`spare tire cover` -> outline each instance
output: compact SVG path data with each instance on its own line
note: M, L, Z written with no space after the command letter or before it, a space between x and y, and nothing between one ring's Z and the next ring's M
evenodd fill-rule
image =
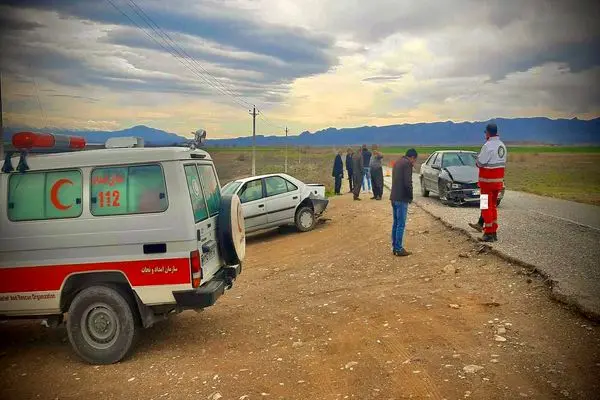
M220 249L223 257L228 265L238 264L244 260L245 256L246 237L245 230L245 223L240 199L236 194L230 195L223 195L221 199L221 206L218 221L217 231Z

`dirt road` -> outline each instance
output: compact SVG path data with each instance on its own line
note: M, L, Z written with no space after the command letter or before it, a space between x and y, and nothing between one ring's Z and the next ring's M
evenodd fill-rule
M214 307L201 313L187 312L144 332L134 356L117 365L95 367L82 364L70 350L64 329L50 330L30 322L0 324L0 399L86 399L343 399L524 399L593 399L600 389L600 329L549 299L547 288L539 278L526 275L522 270L488 254L478 254L476 245L460 234L450 231L417 207L410 208L406 245L416 253L408 258L395 258L390 254L389 237L391 218L388 201L352 202L348 195L332 199L327 215L331 220L306 234L269 232L250 239L244 272L236 284Z

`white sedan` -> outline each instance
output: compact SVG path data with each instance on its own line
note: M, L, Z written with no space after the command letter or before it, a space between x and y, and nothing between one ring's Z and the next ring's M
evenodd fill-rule
M288 225L295 225L299 231L305 232L313 229L317 220L323 213L328 205L328 201L325 197L325 186L318 184L306 184L286 174L270 174L272 175L255 176L230 182L221 189L222 194L237 194L241 201L245 221L246 233L264 229Z

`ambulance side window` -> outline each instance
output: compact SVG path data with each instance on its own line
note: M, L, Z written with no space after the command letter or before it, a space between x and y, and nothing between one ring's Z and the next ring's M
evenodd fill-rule
M220 207L221 195L219 186L213 166L209 165L197 165L198 169L204 191L205 196L208 207L209 213L211 217L218 214Z
M12 221L24 221L71 218L79 217L82 212L82 173L77 170L66 170L64 171L40 172L29 172L22 174L12 174L9 179L8 200L8 218Z
M186 165L184 167L186 176L187 184L195 220L196 223L200 222L208 218L208 210L204 195L201 186L199 175L195 165Z
M164 176L161 166L157 164L145 165L110 167L97 168L92 171L90 184L91 192L91 213L95 216L119 215L130 214L156 213L165 211L168 207L168 201Z

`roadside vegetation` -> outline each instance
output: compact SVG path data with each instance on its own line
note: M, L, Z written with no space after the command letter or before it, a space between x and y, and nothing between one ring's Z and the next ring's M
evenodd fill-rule
M600 147L582 146L509 146L509 156L506 174L506 187L510 190L516 190L590 204L600 205ZM332 164L336 149L327 147L322 148L290 147L288 151L288 173L307 183L324 183L328 194L333 192L331 172ZM251 175L252 149L239 147L237 148L208 148L215 161L222 184L235 179ZM285 149L280 147L257 147L256 174L266 174L284 171ZM420 164L434 151L443 149L460 149L454 146L422 146L416 148L419 153L419 159L414 171L419 172ZM404 153L408 147L384 147L385 165L396 159ZM479 147L468 146L459 148L465 150L478 151Z

